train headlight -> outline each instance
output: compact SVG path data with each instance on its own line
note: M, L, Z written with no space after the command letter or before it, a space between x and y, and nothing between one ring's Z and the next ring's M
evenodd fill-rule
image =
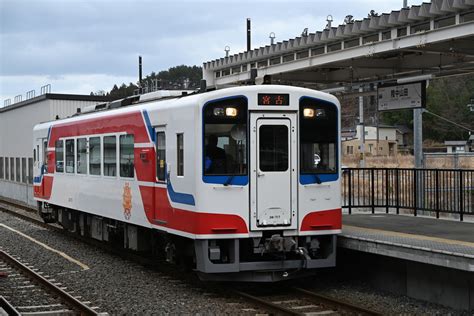
M224 108L214 108L213 112L214 116L222 116L226 113L225 112Z
M314 109L309 108L305 108L303 111L303 116L306 118L313 118L315 116L315 112Z
M306 118L321 118L326 116L325 110L324 109L320 109L304 108L303 111L303 116Z
M226 116L235 117L236 117L238 112L237 109L238 108L231 107L227 107L225 110L225 112Z

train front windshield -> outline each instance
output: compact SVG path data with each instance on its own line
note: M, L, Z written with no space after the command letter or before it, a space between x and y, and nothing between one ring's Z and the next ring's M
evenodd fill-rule
M338 127L337 108L334 104L311 98L305 96L300 103L300 164L301 174L333 173L337 173L337 141Z
M241 97L226 99L205 104L204 111L203 171L204 176L238 176L247 175L247 100Z

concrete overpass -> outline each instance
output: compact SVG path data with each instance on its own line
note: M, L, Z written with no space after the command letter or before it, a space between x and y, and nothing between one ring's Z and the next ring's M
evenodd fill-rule
M433 1L366 18L291 39L204 63L203 68L203 76L209 86L217 87L232 84L242 84L251 79L251 69L257 69L257 79L271 74L272 83L290 84L319 89L371 82L379 83L405 77L429 74L440 76L455 75L474 71L474 0L433 0Z

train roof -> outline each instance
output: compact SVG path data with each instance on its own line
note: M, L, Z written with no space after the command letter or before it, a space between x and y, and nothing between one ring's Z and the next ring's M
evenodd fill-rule
M207 101L224 98L229 96L246 95L250 92L261 91L268 93L281 93L283 89L285 92L307 94L339 105L337 98L330 94L315 90L305 88L281 85L253 85L249 86L232 87L200 93L181 90L177 91L157 91L147 94L134 96L106 103L100 103L92 107L83 113L77 113L70 117L41 123L35 126L34 130L44 129L57 124L74 122L99 117L107 116L113 114L122 114L144 109L148 110L193 106L197 104L203 104Z

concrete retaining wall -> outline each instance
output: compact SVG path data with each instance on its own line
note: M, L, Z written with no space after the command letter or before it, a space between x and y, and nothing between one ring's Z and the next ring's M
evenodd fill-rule
M358 279L362 278L375 287L382 290L411 297L417 299L447 306L460 310L467 310L474 311L474 273L465 271L447 268L410 261L355 251L342 248L338 248L337 269L347 278L353 278L355 275Z
M16 200L33 207L36 207L37 204L33 197L33 186L29 184L26 184L0 180L0 198L4 198Z

